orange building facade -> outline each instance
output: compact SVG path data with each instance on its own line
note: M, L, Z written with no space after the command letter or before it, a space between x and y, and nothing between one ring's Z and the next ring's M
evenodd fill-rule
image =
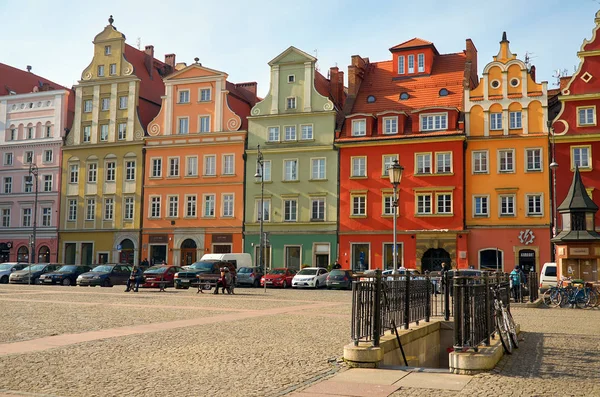
M227 81L227 74L201 66L196 57L196 62L189 66L177 64L175 73L164 79L166 90L160 113L149 125L146 141L142 246L142 258L147 258L152 263L166 263L178 265L188 265L198 260L206 253L243 252L242 239L244 188L244 154L247 124L246 118L256 100L256 83L233 84Z

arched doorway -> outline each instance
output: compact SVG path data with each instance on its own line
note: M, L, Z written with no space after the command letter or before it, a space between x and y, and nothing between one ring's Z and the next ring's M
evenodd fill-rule
M134 246L133 242L129 239L123 239L120 244L121 248L120 253L120 262L122 263L133 264L134 262Z
M46 246L41 246L38 252L38 263L49 263L50 261L50 251L48 247Z
M26 246L22 246L18 249L17 254L17 262L21 262L28 263L29 261L28 249Z
M438 248L438 249L431 248L426 251L423 256L421 260L421 273L424 273L426 271L441 271L442 267L442 263L451 264L451 260L450 255L445 249Z
M196 261L197 255L197 246L195 241L191 239L187 239L182 242L180 249L181 255L181 266L185 266L190 265Z

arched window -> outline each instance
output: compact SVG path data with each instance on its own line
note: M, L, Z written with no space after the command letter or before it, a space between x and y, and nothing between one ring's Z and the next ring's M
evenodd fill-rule
M491 248L493 249L486 249L479 251L479 265L481 270L497 271L495 270L503 271L503 252L500 250Z
M17 262L29 262L28 248L26 246L22 246L18 249L17 254Z
M41 246L38 252L38 258L37 263L49 263L50 261L50 251L48 247L46 246Z

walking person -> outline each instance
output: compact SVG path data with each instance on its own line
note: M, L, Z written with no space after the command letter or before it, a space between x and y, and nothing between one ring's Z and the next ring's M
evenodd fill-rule
M513 297L515 301L516 302L520 302L522 301L521 290L521 284L522 280L521 275L522 273L517 265L514 269L510 274L511 288L513 293Z

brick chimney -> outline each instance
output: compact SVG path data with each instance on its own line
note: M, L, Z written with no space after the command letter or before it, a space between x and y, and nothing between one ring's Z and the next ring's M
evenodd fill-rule
M145 46L145 58L144 62L149 75L150 75L151 80L152 78L154 53L154 46L152 45L149 45Z
M165 64L171 67L171 70L174 70L176 62L176 54L166 54L165 57Z
M357 94L363 81L366 70L369 63L369 58L363 58L358 55L353 55L351 58L351 64L348 68L348 95L345 102L344 107L344 114L350 114Z
M564 76L560 77L560 91L564 90L567 86L572 76Z
M534 65L532 65L530 69L529 73L531 77L534 82L536 81L536 69Z
M343 94L343 76L344 76L343 72L340 72L338 66L330 68L329 78L330 82L330 93L336 106L339 108L343 107L343 103L344 99Z
M477 73L478 69L478 52L472 40L469 37L466 41L466 48L465 53L466 57L466 61L471 63L468 77L471 88L475 88L479 81Z
M243 83L239 83L235 84L236 88L240 88L250 92L255 98L257 95L257 82L245 82Z

